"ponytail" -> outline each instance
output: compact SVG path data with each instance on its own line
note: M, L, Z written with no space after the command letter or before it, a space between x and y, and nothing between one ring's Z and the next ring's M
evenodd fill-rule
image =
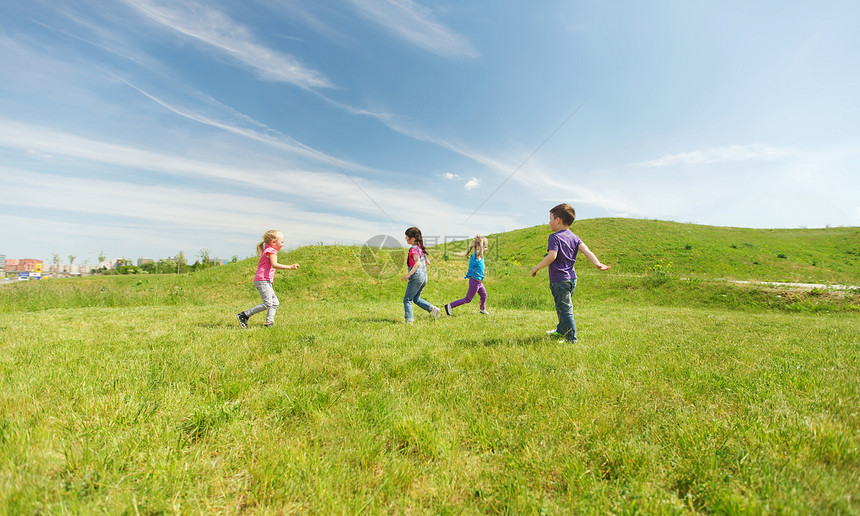
M256 247L257 255L262 255L266 245L275 240L279 238L283 238L283 232L276 230L268 230L262 237L262 241L258 243Z
M487 239L479 234L471 241L467 250L463 256L468 257L474 250L478 259L483 258L484 248L487 242Z
M422 235L420 229L416 227L409 227L405 232L405 236L412 239L416 241L417 245L419 246L423 253L426 257L427 252L424 244ZM407 263L408 261L408 252L407 254Z

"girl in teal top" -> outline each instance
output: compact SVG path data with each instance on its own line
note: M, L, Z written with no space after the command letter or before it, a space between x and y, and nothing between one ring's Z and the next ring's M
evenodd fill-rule
M486 309L487 292L482 282L485 276L484 254L488 247L488 240L480 235L476 235L469 247L466 254L470 255L469 266L465 279L469 279L469 287L465 297L444 306L447 315L452 315L453 308L471 302L476 293L480 296L480 303L479 310L481 314L489 315Z

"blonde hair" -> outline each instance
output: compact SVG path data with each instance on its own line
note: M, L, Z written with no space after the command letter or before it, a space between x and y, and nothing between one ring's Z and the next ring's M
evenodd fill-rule
M262 254L264 250L266 245L278 239L283 239L283 233L278 230L270 230L263 234L261 242L257 244L257 254L260 255Z
M483 258L484 249L488 244L487 238L482 236L479 234L471 241L467 250L463 255L467 257L474 251L478 258Z

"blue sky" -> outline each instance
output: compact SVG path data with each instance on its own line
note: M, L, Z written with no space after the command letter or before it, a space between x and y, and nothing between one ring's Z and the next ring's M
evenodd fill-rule
M94 264L102 251L111 258L167 257L181 250L192 259L204 248L219 257L250 256L265 229L282 229L290 246L312 243L360 243L377 234L401 235L412 224L431 237L497 232L546 223L548 209L559 202L572 202L580 218L631 217L742 227L860 226L860 5L853 1L605 2L552 1L298 0L195 1L129 0L96 1L0 0L0 227L0 255L50 260L54 252Z

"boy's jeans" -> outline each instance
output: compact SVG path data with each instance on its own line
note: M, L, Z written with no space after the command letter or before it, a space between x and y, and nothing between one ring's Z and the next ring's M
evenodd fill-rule
M556 330L560 334L564 335L569 342L577 342L575 321L573 315L573 310L571 298L576 288L576 279L550 283L550 289L553 295L559 323Z
M405 319L408 323L413 321L413 314L412 305L413 301L419 307L429 312L432 310L433 306L428 302L420 298L421 293L427 282L427 276L425 267L421 267L409 278L404 298L404 305Z
M245 312L248 317L267 309L266 324L273 324L275 313L279 306L279 301L274 291L272 282L266 281L253 281L254 285L258 290L261 297L262 303L255 306Z

